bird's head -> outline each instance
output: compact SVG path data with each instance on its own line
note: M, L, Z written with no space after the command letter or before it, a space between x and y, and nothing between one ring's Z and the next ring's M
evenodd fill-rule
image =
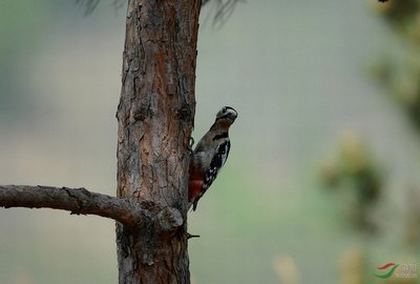
M237 111L233 108L229 106L224 106L216 115L216 122L221 122L222 124L226 124L230 126L236 119L238 115Z

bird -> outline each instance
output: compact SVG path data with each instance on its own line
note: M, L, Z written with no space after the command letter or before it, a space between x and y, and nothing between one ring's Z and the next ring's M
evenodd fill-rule
M238 112L233 108L229 106L225 106L216 114L216 118L213 124L209 130L200 140L192 153L189 170L188 195L189 204L192 205L192 210L195 211L199 200L209 188L226 162L229 154L231 145L229 135L229 129L238 116Z

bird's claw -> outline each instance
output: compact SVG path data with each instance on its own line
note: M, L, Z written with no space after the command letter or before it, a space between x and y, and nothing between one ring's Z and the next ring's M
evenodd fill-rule
M189 140L188 150L192 153L193 153L193 146L195 142L193 137L190 137Z

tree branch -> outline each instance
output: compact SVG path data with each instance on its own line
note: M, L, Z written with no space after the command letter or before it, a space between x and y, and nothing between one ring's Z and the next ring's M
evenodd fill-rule
M142 222L151 215L148 209L144 208L137 203L135 204L128 200L110 196L103 194L91 192L83 188L70 188L64 187L60 188L47 186L28 186L8 185L0 186L0 207L8 208L13 207L40 208L48 208L66 210L71 212L71 214L82 214L84 215L91 214L113 219L127 226L133 226Z

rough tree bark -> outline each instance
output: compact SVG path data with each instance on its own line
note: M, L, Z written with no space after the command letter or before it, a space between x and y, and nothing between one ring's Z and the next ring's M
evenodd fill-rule
M17 207L40 208L44 207L67 210L75 214L93 214L116 220L117 249L119 268L119 284L190 283L189 264L187 249L187 212L188 208L187 193L189 158L189 141L192 130L195 111L195 76L198 21L202 0L128 0L125 48L123 56L123 71L121 96L117 114L119 126L117 156L118 160L117 175L118 182L117 197L91 192L83 188L62 188L42 186L20 186L14 185L0 186L0 206L6 208Z
M195 110L195 98L194 94L198 22L201 0L130 0L128 4L125 48L123 59L123 72L121 98L117 114L119 125L117 158L118 156L118 183L117 196L150 202L161 207L175 208L181 213L183 225L170 232L162 233L149 223L135 230L129 230L117 223L117 237L119 272L120 283L189 283L186 222L187 218L187 194L189 153L188 149Z

